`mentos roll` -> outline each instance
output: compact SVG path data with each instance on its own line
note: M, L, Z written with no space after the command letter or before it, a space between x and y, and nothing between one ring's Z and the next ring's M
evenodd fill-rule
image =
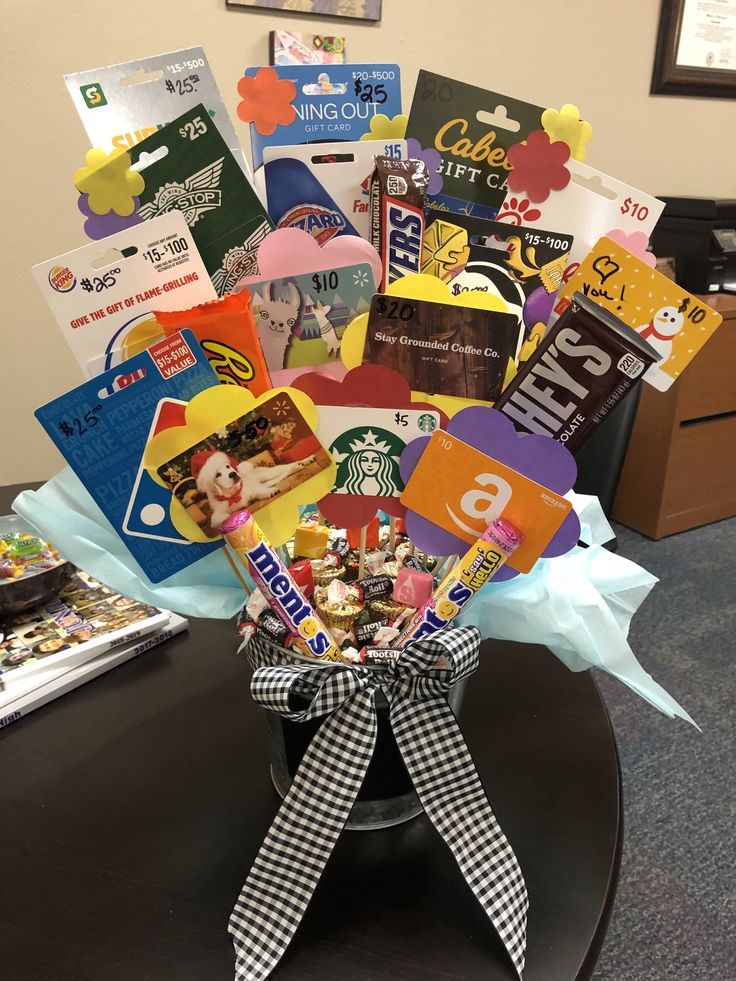
M371 242L381 256L383 267L381 291L390 283L407 274L420 272L420 266L425 222L424 208L429 178L425 162L416 159L396 160L386 156L375 156L375 166L370 185Z
M333 237L342 234L358 235L356 230L318 180L303 162L292 158L281 158L266 163L264 168L268 211L277 228L296 227L306 231L322 246Z
M661 357L638 333L616 317L577 291L569 307L548 331L537 349L522 366L495 404L495 408L511 419L519 432L547 435L564 444L575 455L609 413L640 381L644 372Z

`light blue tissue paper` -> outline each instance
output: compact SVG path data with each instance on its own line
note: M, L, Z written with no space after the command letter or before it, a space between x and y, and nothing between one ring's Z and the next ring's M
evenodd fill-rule
M31 524L69 560L107 585L132 598L188 616L224 619L232 617L240 610L245 598L244 592L221 549L202 558L187 568L158 584L151 583L134 560L121 539L71 469L67 467L36 491L24 491L13 502L13 509Z

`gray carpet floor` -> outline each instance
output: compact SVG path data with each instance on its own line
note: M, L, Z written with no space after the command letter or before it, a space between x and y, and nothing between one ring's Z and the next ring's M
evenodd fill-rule
M612 716L620 753L625 799L625 833L621 875L615 908L593 981L734 981L736 977L736 896L734 870L736 811L734 804L734 673L736 662L736 518L654 542L618 525L619 551L661 579L633 620L629 641L644 667L683 705L702 728L702 735L682 721L666 719L609 676L595 675Z

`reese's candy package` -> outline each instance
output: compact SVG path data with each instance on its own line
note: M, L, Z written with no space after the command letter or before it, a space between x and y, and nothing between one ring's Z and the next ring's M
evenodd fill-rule
M424 209L429 179L425 162L415 159L399 160L380 155L375 157L375 166L370 185L370 201L371 241L381 257L383 265L382 291L390 283L404 275L420 271L425 220Z
M257 396L269 390L271 383L258 336L248 291L244 290L236 294L227 294L222 298L181 311L158 311L153 315L168 337L185 327L192 330L221 383L238 385L247 389Z

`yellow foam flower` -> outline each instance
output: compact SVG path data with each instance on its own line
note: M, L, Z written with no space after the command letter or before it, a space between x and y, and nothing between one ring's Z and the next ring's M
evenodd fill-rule
M400 114L390 118L383 114L377 114L372 117L370 124L370 131L360 137L360 140L379 140L388 141L396 139L402 139L405 137L408 121L407 115Z
M142 176L131 170L131 159L126 150L119 148L113 149L109 154L102 148L92 148L86 154L84 167L78 169L75 174L74 182L80 193L88 195L88 206L95 214L104 215L112 211L122 217L130 216L135 208L134 198L143 192L145 184Z
M581 119L579 109L573 104L564 104L559 111L550 107L542 113L541 120L544 131L548 134L551 141L558 141L567 144L570 149L572 159L584 162L586 154L586 144L592 135L593 130L591 124Z

